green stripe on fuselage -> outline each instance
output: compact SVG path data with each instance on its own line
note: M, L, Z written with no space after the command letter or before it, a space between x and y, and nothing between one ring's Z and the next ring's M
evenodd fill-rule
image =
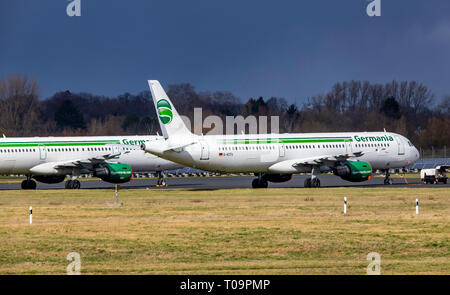
M0 141L0 147L33 147L46 146L50 147L61 146L102 146L110 144L120 144L120 141L119 141L113 140L115 141L54 141L32 142L9 142L1 143Z
M324 137L320 138L314 137L307 137L303 138L266 138L260 139L262 138L254 139L230 139L218 140L223 144L260 144L281 143L324 143L347 142L351 142L354 140L350 137Z

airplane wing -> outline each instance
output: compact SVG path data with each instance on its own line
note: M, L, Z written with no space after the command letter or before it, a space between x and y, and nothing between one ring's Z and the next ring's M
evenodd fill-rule
M332 166L336 162L341 162L346 161L351 158L356 158L362 156L364 152L355 152L357 153L350 154L328 155L324 155L313 157L298 159L293 159L279 162L269 167L269 171L276 173L294 173L299 172L303 170L312 166L321 166L323 165L328 166Z
M97 164L103 163L109 161L107 160L116 159L120 156L121 153L117 153L115 154L108 154L90 158L84 159L79 159L60 162L54 162L54 168L57 169L72 167L91 167ZM123 153L129 153L127 152L129 151L125 152Z
M356 153L350 154L330 155L320 156L307 159L301 159L297 160L294 164L294 166L308 165L312 165L333 164L338 161L345 161L349 159L350 158L354 158L362 156L363 154L362 152L358 152Z
M95 157L83 159L78 159L63 161L49 162L37 165L31 168L30 171L31 173L39 175L40 174L57 174L61 170L73 168L92 170L95 165L102 163L107 163L111 161L109 160L117 159L121 154L126 154L130 151L125 151L122 153L120 152L116 153L112 153L101 155Z

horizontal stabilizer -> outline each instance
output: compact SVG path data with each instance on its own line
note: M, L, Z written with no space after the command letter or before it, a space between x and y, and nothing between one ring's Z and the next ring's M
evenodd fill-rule
M152 154L159 155L163 154L163 153L171 150L175 151L179 149L181 149L194 143L194 141L191 141L183 143L173 144L169 145L167 140L164 142L150 142L144 143L141 145L141 149L145 151Z

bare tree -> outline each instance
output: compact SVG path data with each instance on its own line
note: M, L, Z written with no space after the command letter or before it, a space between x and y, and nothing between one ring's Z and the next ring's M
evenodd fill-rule
M0 81L0 110L1 114L0 119L0 126L7 135L32 135L39 127L40 104L38 100L38 86L34 80L29 80L26 75L22 76L16 75L10 75L6 81Z

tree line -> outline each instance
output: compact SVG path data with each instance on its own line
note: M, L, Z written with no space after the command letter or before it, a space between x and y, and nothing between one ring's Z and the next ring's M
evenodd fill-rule
M253 98L243 101L228 91L200 92L196 91L194 86L188 83L169 85L167 92L176 106L179 113L187 116L193 121L194 107L202 107L203 116L216 115L225 120L226 116L251 115L279 116L280 132L327 132L350 131L379 131L386 130L402 134L412 140L415 145L424 148L450 146L450 94L439 103L435 104L435 98L431 90L424 84L414 81L394 81L383 84L364 81L345 81L334 84L329 91L309 98L301 105L291 104L281 97ZM86 135L116 135L161 134L150 92L145 90L137 94L125 93L116 97L108 97L86 93L58 92L46 99L39 98L39 88L35 80L21 75L12 75L0 82L0 132L9 137L16 136L63 136Z

